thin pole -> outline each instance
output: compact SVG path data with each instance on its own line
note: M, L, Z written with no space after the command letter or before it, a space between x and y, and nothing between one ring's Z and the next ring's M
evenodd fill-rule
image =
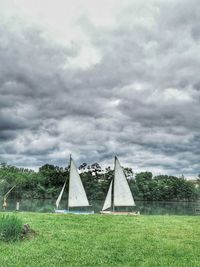
M12 190L17 186L15 185L10 189L9 190L4 196L3 201L3 209L6 210L7 206L7 200L8 196Z
M69 176L69 180L68 193L68 208L67 208L69 212L69 207L70 209L69 204L69 200L70 186L70 182L71 168L71 164L72 158L70 153L70 165Z

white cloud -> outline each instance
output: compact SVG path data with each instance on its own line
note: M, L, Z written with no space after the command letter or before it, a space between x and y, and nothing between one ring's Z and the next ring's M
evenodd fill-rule
M164 96L167 101L174 101L189 102L193 100L192 97L189 93L190 92L184 92L183 90L179 89L171 88L167 88L164 92Z

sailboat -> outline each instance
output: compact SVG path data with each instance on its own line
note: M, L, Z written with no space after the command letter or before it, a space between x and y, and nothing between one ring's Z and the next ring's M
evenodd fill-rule
M69 180L68 199L68 209L64 210L59 209L59 205L64 191L66 186L66 180L59 195L56 201L56 208L58 208L54 211L57 213L64 213L83 214L94 214L94 211L85 211L73 210L73 208L82 207L89 207L90 205L88 201L86 193L84 188L79 174L77 170L77 168L73 160L70 155L70 175Z
M126 178L123 170L117 157L115 156L114 178L111 182L109 188L103 207L101 213L103 214L124 215L139 215L139 212L123 212L115 211L115 207L126 206L132 207L135 206L135 203L130 189ZM107 209L112 209L108 212Z

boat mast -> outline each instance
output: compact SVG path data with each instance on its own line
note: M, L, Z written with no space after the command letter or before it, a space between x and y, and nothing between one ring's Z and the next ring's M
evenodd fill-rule
M112 202L113 208L112 206L113 212L115 211L114 200L114 192L115 194L114 189L115 178L116 166L116 162L117 158L115 155L114 166L114 175L112 189Z
M68 193L68 204L67 209L69 212L69 198L70 194L69 196L70 191L69 193L70 187L70 180L71 176L70 178L71 168L71 164L72 158L70 153L70 162L69 167L70 165L69 176L69 180Z

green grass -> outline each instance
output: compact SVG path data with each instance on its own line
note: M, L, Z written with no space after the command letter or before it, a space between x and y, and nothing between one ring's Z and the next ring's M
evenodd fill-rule
M34 266L38 267L53 266L90 266L94 267L99 266L139 266L184 267L182 266L191 267L200 266L200 217L188 216L140 216L136 217L126 216L81 215L37 214L39 213L19 213L18 215L23 221L23 223L27 223L38 233L33 237L25 240L10 244L0 242L0 267L15 267Z

